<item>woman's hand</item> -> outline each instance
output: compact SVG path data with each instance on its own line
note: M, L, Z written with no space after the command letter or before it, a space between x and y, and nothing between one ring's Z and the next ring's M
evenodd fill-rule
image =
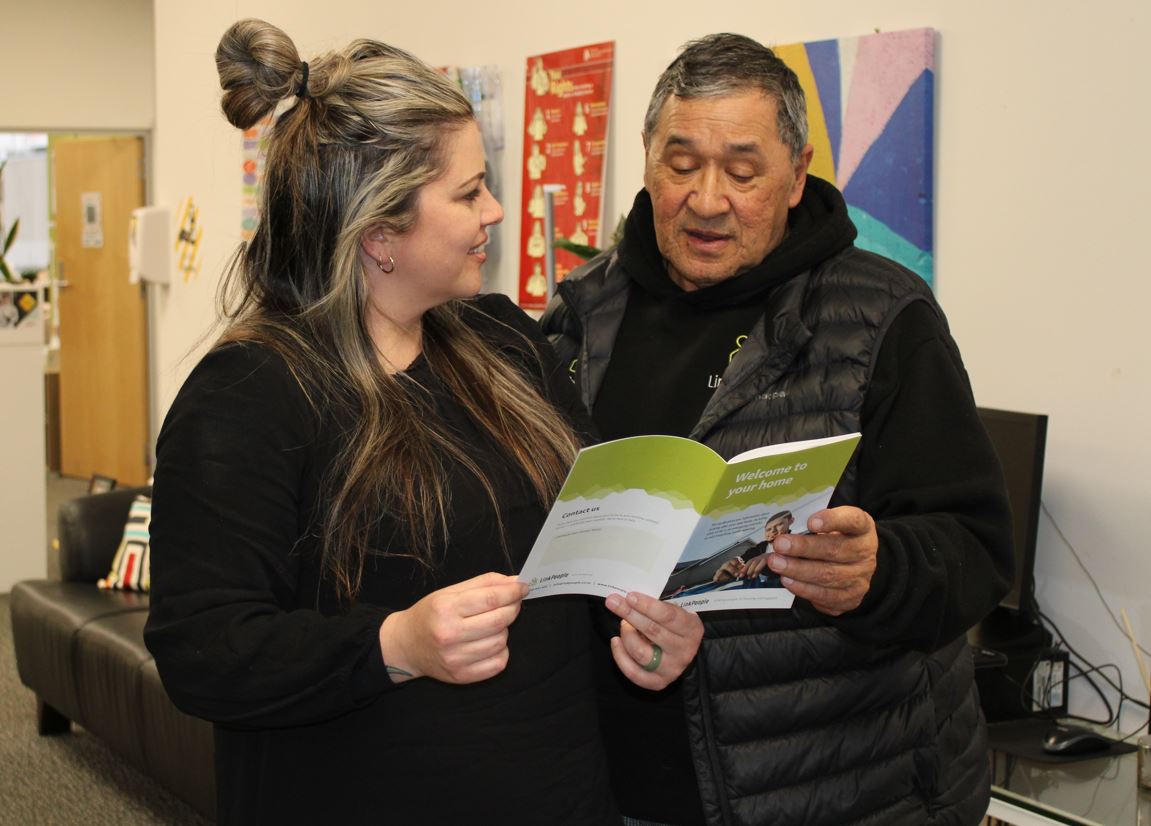
M508 628L518 615L529 585L517 581L516 577L492 572L432 592L407 609L390 614L381 625L379 637L382 654L394 682L403 682L417 677L426 676L447 683L463 684L483 681L503 671L508 661Z
M607 597L605 603L608 609L622 620L620 636L611 638L612 655L617 665L625 676L638 686L654 690L662 689L679 677L693 661L703 636L703 624L698 615L684 610L678 606L646 595L632 592L624 598L614 594Z

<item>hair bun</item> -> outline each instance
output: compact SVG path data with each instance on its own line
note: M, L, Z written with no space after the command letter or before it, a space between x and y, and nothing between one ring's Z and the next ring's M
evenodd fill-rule
M220 39L215 58L221 86L224 91L221 106L227 120L238 128L246 129L254 125L273 110L281 99L297 94L301 74L301 59L293 41L278 27L259 19L245 19L233 24Z

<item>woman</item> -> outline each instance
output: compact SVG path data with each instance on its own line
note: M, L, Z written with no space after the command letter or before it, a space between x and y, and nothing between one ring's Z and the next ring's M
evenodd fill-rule
M159 438L152 525L153 601L146 637L171 697L183 710L215 721L219 819L225 823L618 823L598 734L590 672L593 653L587 600L554 597L521 604L527 587L514 579L582 438L584 419L570 387L530 321L504 297L477 298L489 227L502 219L501 208L484 186L484 150L470 105L448 80L399 49L368 40L304 64L286 34L266 23L247 19L226 32L216 53L228 121L245 129L293 96L269 135L260 225L224 281L225 333L180 389ZM694 654L703 630L697 618L647 597L609 598L607 607L624 620L611 652L620 670L636 684L657 690L677 678Z

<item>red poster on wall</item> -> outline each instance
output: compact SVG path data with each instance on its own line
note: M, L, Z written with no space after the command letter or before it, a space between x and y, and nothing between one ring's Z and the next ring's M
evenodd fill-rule
M546 303L545 187L554 192L554 234L582 245L602 247L603 197L608 117L615 43L607 42L527 58L526 77L523 174L522 179L519 304L526 309L542 309ZM556 283L583 260L567 251L556 250Z

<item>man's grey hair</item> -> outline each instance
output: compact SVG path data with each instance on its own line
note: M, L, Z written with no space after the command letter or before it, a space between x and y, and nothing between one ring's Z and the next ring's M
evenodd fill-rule
M757 90L776 101L779 138L790 149L793 160L797 158L807 143L807 123L805 97L796 75L771 49L745 36L721 32L688 42L657 81L644 121L644 139L649 142L656 128L660 114L668 98L673 95L685 99L717 97Z

